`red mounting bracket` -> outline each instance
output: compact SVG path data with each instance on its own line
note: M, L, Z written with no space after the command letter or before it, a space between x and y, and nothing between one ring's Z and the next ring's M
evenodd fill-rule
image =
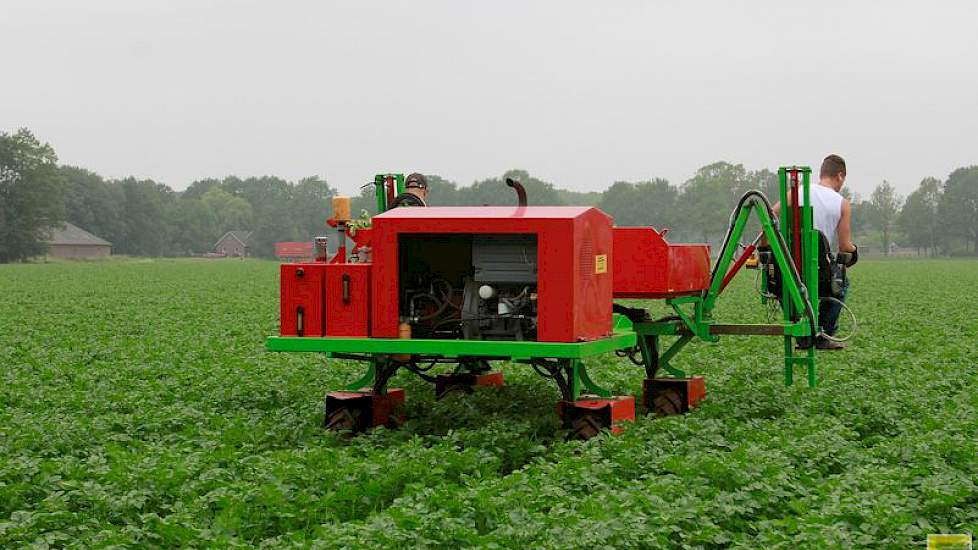
M643 403L649 412L652 412L659 416L665 416L685 413L697 407L706 394L705 387L705 380L701 375L689 378L665 378L645 379L643 383Z
M572 430L572 437L580 439L588 439L599 434L602 429L609 428L614 435L623 432L623 422L633 422L635 418L635 400L633 396L614 396L609 398L587 397L572 401L558 401L556 409L565 427Z
M403 407L405 399L405 393L403 389L393 388L382 394L375 394L371 391L339 391L327 393L325 404L325 425L328 429L337 430L348 430L354 432L362 432L377 426L396 427L405 421Z

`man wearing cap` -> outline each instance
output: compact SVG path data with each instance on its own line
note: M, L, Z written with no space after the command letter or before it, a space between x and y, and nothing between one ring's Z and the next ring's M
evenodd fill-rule
M428 186L425 176L419 173L411 173L405 180L405 191L396 197L390 207L413 206L425 207L428 190Z

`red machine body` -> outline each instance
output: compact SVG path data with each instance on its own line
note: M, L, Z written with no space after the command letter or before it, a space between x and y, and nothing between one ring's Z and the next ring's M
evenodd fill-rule
M330 336L367 337L370 333L370 279L371 263L338 263L326 265L326 316L325 335Z
M709 244L669 244L663 234L650 227L616 227L613 234L614 298L663 299L700 293L710 285L710 265Z
M402 256L399 243L406 235L418 238L451 234L474 235L535 235L537 249L538 319L537 340L545 342L572 342L597 339L610 335L612 324L612 219L594 207L454 207L398 208L373 217L371 236L373 260L371 324L373 337L398 337L400 266Z
M324 336L324 295L326 275L326 264L322 263L297 263L280 265L280 333L284 336Z
M667 243L661 232L649 227L613 227L611 218L594 207L565 206L561 207L456 207L396 208L374 217L372 228L359 230L354 236L358 247L370 246L372 263L302 263L281 265L281 335L286 336L324 336L396 338L400 337L402 266L421 260L413 254L426 251L432 272L456 269L466 262L455 257L472 253L472 236L532 236L536 247L536 295L537 317L536 340L543 342L575 342L604 338L612 332L612 303L614 298L661 299L696 294L706 289L710 281L709 245ZM405 247L406 240L412 240L415 248Z

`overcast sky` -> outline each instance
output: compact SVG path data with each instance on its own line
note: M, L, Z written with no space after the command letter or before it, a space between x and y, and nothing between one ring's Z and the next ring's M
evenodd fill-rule
M718 160L740 162L753 169L796 163L816 166L827 153L839 153L849 161L849 186L864 195L885 177L905 195L925 176L944 177L956 167L978 163L978 1L766 2L478 2L67 1L24 1L0 3L0 130L26 126L54 146L62 162L86 167L109 177L136 176L157 179L179 190L199 178L274 174L293 179L318 173L343 192L352 192L379 171L436 173L465 185L515 167L567 188L598 191L614 181L665 177L678 185L702 165Z

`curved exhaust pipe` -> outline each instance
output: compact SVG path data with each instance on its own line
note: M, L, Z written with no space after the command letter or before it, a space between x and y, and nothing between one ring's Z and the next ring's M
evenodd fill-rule
M518 200L518 204L521 208L527 206L527 197L525 189L522 184L518 181L507 177L506 182L507 186L511 187L516 191Z

